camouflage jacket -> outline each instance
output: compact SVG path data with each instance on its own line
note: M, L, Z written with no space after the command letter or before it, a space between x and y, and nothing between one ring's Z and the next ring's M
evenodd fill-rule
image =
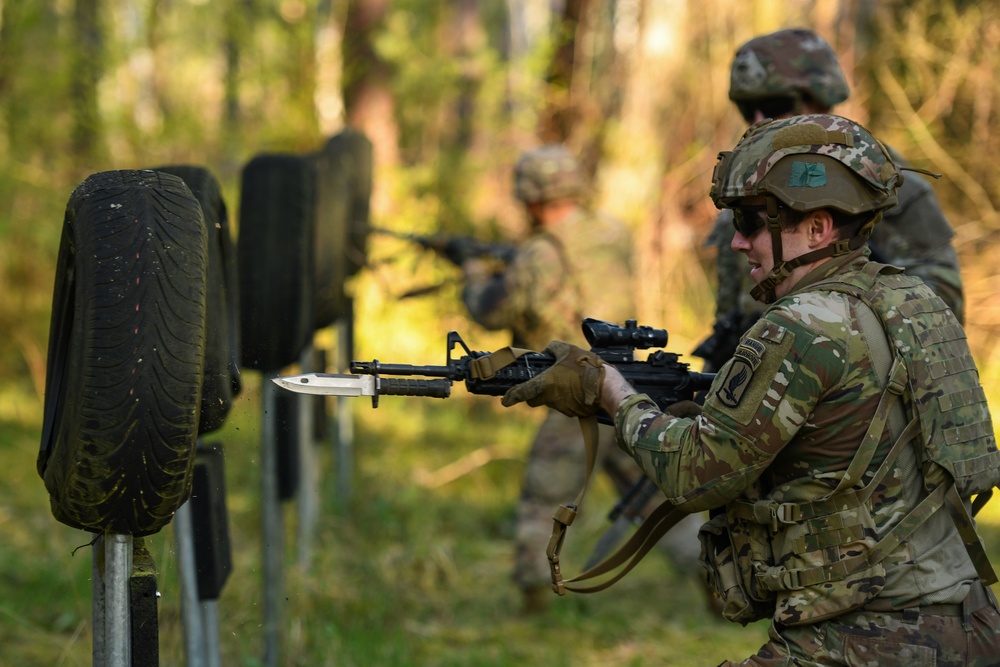
M923 429L925 438L950 443L955 437L939 429L962 431L971 455L980 456L974 447L996 447L985 401L971 398L983 394L963 332L949 309L924 285L890 267L870 264L867 248L821 264L794 286L792 293L775 301L743 337L736 356L724 365L708 393L702 415L695 419L675 418L656 409L643 394L624 400L615 416L619 442L674 503L692 511L726 506L728 515L734 503L761 500L800 505L825 499L840 483L877 414L884 391L859 320L860 300L829 288L830 280L850 282L873 266L897 277L876 277L880 302L872 302L881 320L888 320L903 312L934 336L918 339L908 331L893 332L893 345L902 357L917 352L930 358L933 342L946 358L915 365L908 384L933 399L937 411L939 395L970 397L952 402L947 418ZM787 625L825 617L865 604L878 594L895 607L960 602L977 573L947 512L940 511L874 568L849 569L844 580L812 585L774 584L770 589L777 600L776 619ZM756 573L763 569L776 576L829 564L869 550L915 506L924 492L921 471L909 449L866 502L836 520L843 521L833 536L800 531L800 523L775 518L766 535L770 562L750 563ZM887 429L880 436L872 467L884 458L893 438ZM911 315L905 302L940 304L932 308L920 306ZM865 520L857 525L847 525L858 516Z
M581 319L591 317L621 323L636 316L632 267L633 244L628 228L621 222L605 215L580 209L568 218L535 234L520 247L514 259L502 273L477 279L468 277L462 298L474 320L491 330L511 329L515 345L539 351L552 340L562 340L586 347L581 328Z
M930 183L924 177L908 171L898 192L899 204L884 213L883 220L877 225L869 242L875 260L905 269L908 274L918 276L950 306L960 322L964 322L964 301L957 254L951 242L955 233L943 213ZM718 215L707 244L718 246L717 265L718 285L716 315L721 319L736 311L751 316L747 321L764 311L765 305L755 301L749 294L753 285L744 255L729 248L733 235L732 212L726 208ZM890 149L890 153L897 164L905 164L901 157Z

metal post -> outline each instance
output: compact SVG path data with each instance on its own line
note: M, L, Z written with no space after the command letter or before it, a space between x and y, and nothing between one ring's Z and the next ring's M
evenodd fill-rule
M94 645L93 654L95 667L129 667L131 659L130 579L132 568L132 557L133 539L131 535L109 533L101 536L96 540L93 548L94 564Z
M284 529L278 482L276 392L281 390L271 381L271 377L263 377L262 394L263 411L261 471L262 475L262 510L263 612L264 666L269 667L279 667L280 645L280 632L283 592L283 569Z
M205 667L222 667L221 654L221 650L218 631L219 624L218 617L218 605L217 600L205 600L201 602L201 614L208 638L206 643L205 658Z
M206 667L205 645L205 625L200 613L197 579L197 571L193 535L193 524L191 516L191 504L190 500L177 509L172 521L178 560L186 667Z
M93 667L104 667L107 663L105 634L106 606L104 572L104 549L103 536L97 534L92 545L92 650Z
M349 401L342 398L336 398L335 459L337 467L337 497L340 508L346 507L351 496L353 465L353 442L354 438L352 409ZM337 323L338 334L337 357L338 372L346 372L349 368L353 353L353 302L349 300L347 312Z
M314 401L324 398L304 395L297 396L298 441L295 445L299 451L299 477L297 538L298 550L298 564L303 571L307 571L311 564L313 538L318 518L317 472L315 463L314 430ZM308 345L300 357L301 372L306 373L314 371L314 346Z

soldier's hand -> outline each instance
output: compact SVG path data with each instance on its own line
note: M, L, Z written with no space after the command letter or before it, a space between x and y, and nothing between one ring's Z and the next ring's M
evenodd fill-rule
M441 255L455 265L461 267L465 263L474 258L485 257L489 256L489 244L485 243L474 238L462 236L458 236L449 239L444 245L441 251Z
M600 395L605 374L604 361L594 353L561 341L553 341L542 352L555 356L555 363L539 375L508 390L500 401L506 407L525 401L531 407L546 405L568 416L582 417L596 414L600 408Z

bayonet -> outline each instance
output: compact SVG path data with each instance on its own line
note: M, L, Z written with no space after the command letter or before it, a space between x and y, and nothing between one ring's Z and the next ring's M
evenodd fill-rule
M444 398L450 397L451 381L446 379L422 379L388 378L371 375L310 373L298 375L280 377L271 379L278 386L298 393L352 397L359 396L372 396L373 407L377 407L379 395L418 396Z

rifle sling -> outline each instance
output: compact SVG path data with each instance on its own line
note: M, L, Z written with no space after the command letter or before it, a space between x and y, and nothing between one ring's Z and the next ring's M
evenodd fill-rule
M676 508L667 501L662 502L640 526L628 541L603 560L575 577L564 579L561 570L560 556L568 527L573 523L586 492L597 460L598 442L598 424L596 416L580 417L580 422L585 448L585 481L573 503L559 507L553 517L553 530L545 553L549 561L554 592L563 596L567 590L579 593L592 593L606 589L623 577L646 555L667 531L682 520L688 513ZM490 379L500 369L509 365L529 351L521 348L506 347L470 361L470 369L473 376L480 379ZM574 583L586 581L611 572L620 567L619 572L601 583L590 586L568 585Z
M474 359L469 362L471 376L476 379L483 380L491 379L498 371L513 363L522 356L532 351L526 349L507 346L496 351Z
M606 558L575 577L564 579L561 570L560 553L569 527L575 518L590 481L597 457L598 431L596 417L580 418L586 454L585 478L583 486L572 504L560 506L553 517L553 530L546 552L550 565L553 591L564 596L567 590L579 593L594 593L608 588L627 574L653 547L666 532L686 517L688 513L677 508L667 501L662 502L639 527L629 540ZM590 580L617 570L617 573L600 583L588 586L570 585Z

